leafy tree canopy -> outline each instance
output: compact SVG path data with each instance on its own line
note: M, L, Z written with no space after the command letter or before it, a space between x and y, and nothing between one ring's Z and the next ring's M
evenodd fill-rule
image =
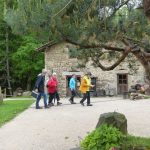
M10 9L7 14L6 20L10 24L12 28L15 33L24 34L33 33L37 36L41 36L41 38L46 37L47 40L58 39L62 39L68 37L77 41L82 41L82 43L89 43L99 42L97 43L103 42L112 41L112 39L120 39L125 36L131 37L131 38L135 37L140 39L150 34L148 23L144 13L140 12L142 11L134 8L138 7L137 3L141 2L137 0L85 0L63 0L59 1L53 0L19 0L17 9ZM146 29L145 34L143 33L143 29Z
M6 18L7 23L11 26L14 32L20 34L27 34L31 33L35 36L41 39L41 41L56 40L60 41L65 40L77 45L82 49L80 53L84 53L85 58L91 57L95 65L103 70L112 70L122 62L130 53L134 55L140 62L144 67L146 71L148 76L150 77L150 69L149 62L150 56L149 51L150 41L150 25L145 15L144 11L140 9L142 5L142 0L60 0L62 1L54 0L20 0L17 5L18 7L14 9L10 9L7 13ZM106 67L101 64L100 60L104 53L103 49L114 52L119 55L118 60L112 66Z

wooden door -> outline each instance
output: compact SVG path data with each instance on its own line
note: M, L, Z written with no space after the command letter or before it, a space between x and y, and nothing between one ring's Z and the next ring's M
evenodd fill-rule
M128 91L128 74L118 74L117 77L117 93L119 94L123 94L123 93Z

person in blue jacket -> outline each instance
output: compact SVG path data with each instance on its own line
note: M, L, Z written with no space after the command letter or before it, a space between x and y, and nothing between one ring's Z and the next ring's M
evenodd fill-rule
M71 91L71 98L69 100L71 104L77 104L74 102L74 98L76 95L76 77L77 76L73 75L72 76L69 83L69 87Z

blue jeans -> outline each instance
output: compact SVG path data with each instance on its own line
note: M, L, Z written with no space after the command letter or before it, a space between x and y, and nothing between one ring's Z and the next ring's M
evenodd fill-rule
M47 94L43 92L42 92L40 93L39 94L36 100L36 108L39 108L39 102L41 99L42 96L44 99L44 107L47 107Z

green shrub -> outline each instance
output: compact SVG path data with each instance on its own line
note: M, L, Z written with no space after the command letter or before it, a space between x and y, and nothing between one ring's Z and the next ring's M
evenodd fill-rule
M123 134L116 128L105 124L103 125L102 125L98 128L92 132L86 137L85 138L82 142L81 140L80 146L82 150L108 150L112 148L112 147L119 148L122 142L123 136Z

